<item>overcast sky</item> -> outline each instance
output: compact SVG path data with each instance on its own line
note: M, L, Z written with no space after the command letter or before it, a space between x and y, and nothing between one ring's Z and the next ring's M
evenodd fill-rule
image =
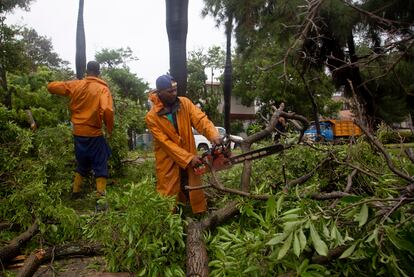
M166 73L169 69L169 59L168 40L165 23L165 0L120 0L116 1L110 0L86 0L84 5L84 19L86 38L86 50L87 60L93 60L95 52L105 48L113 49L130 47L139 60L130 64L131 71L135 73L149 83L152 88L158 75ZM35 0L28 13L18 9L12 14L7 15L7 23L23 25L33 28L41 35L50 38L56 51L62 59L69 61L73 70L75 62L75 42L78 0ZM201 12L203 5L203 0L189 0L189 8L188 12L189 22L187 40L187 52L201 48L206 50L213 45L225 47L225 38L223 28L218 29L212 17L201 18Z

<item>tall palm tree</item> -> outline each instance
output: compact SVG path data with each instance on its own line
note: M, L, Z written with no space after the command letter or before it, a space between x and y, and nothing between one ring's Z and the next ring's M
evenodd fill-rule
M77 21L76 40L76 56L75 60L76 68L76 73L77 79L83 79L84 75L85 75L86 63L86 45L85 38L84 23L83 18L84 0L79 0L78 17Z
M228 134L231 134L230 119L231 103L232 81L232 72L231 49L231 39L233 26L232 21L233 23L233 16L231 12L227 17L226 28L225 30L226 34L226 59L224 73L223 95L224 103L224 126Z
M166 24L169 43L170 63L170 73L176 80L178 84L178 95L182 96L186 95L187 83L187 69L186 46L186 42L188 27L188 0L166 0Z
M224 103L224 126L228 134L230 134L230 118L231 102L232 80L232 73L231 50L231 42L233 27L233 21L235 9L237 6L237 0L204 0L205 7L201 13L205 16L210 13L216 20L218 26L219 25L225 23L226 43L226 61L224 73L223 95Z

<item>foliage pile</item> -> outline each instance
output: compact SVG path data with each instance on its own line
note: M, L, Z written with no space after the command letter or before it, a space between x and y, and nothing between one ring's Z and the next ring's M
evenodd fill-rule
M211 272L212 276L275 276L289 272L293 276L337 276L342 275L375 276L412 276L414 273L411 265L414 261L414 246L412 240L414 234L412 194L405 195L407 183L387 170L383 160L365 141L355 145L328 147L324 146L317 150L303 146L298 146L276 157L270 157L256 162L252 178L254 185L253 191L258 194L267 194L272 196L266 201L239 199L241 215L228 224L218 227L216 231L206 233L205 238L208 244ZM349 195L338 199L317 200L314 195L344 191L348 185L348 177L353 170L350 166L331 160L304 184L289 186L289 181L294 180L315 168L326 156L334 154L337 160L347 160L355 166L367 170L373 177L359 171L353 179ZM414 172L413 164L398 153L393 161L410 173ZM237 187L239 173L234 174L230 172L221 178L226 181L226 186Z

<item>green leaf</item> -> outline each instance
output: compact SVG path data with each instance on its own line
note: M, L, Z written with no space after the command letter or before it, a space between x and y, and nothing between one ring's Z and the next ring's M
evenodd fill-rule
M281 210L281 207L284 199L284 195L282 195L282 197L281 195L277 201L276 208L278 214Z
M293 236L293 234L292 232L284 243L280 250L277 258L278 260L283 258L285 256L291 245Z
M299 215L297 214L289 214L284 216L281 218L285 221L294 220L298 219Z
M269 198L266 203L266 222L270 222L271 218L274 218L276 216L277 204L277 203L274 197L269 197Z
M414 253L414 245L412 242L402 238L396 235L395 231L394 231L389 228L386 228L386 232L388 236L388 237L394 246L401 250L410 251L408 252Z
M286 238L287 234L283 233L279 233L277 234L270 240L265 244L267 245L275 245L280 243Z
M376 228L373 232L368 238L366 241L366 242L370 242L374 239L378 240L377 239L378 235L378 228Z
M244 274L252 272L257 272L261 269L259 267L255 266L250 266L245 270L243 271L243 275Z
M354 251L357 244L357 242L356 242L352 244L349 248L345 250L339 258L339 259L343 259L349 257Z
M299 240L297 235L295 231L294 235L293 244L293 249L294 253L298 258L300 255L301 249Z
M359 223L359 227L361 227L367 222L368 216L368 208L367 204L363 204L363 205L360 212L356 217L356 218Z
M298 214L296 213L302 210L301 208L295 208L290 210L289 210L283 213L282 215L284 216L292 214Z
M310 224L310 235L312 240L313 246L314 244L315 249L319 255L323 256L327 256L328 252L328 248L325 242L322 240L321 239L319 235L315 229L314 225L311 222Z
M361 196L346 196L342 198L341 199L340 201L344 203L355 203L362 200L364 198Z
M58 231L58 227L54 224L53 225L52 223L51 228L53 232L57 232Z
M129 244L132 244L133 240L133 233L134 232L130 231L128 237Z
M301 250L302 252L305 248L307 243L307 240L302 228L300 228L299 231L299 239Z

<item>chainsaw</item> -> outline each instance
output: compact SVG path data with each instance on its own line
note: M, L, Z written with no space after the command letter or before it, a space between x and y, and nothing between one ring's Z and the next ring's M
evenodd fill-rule
M228 146L224 145L215 145L210 149L203 153L201 157L202 163L193 168L196 175L201 175L209 172L211 167L214 171L217 171L229 168L236 164L257 159L274 154L283 150L284 146L281 144L277 144L262 148L246 152L239 155L232 156L232 154Z

